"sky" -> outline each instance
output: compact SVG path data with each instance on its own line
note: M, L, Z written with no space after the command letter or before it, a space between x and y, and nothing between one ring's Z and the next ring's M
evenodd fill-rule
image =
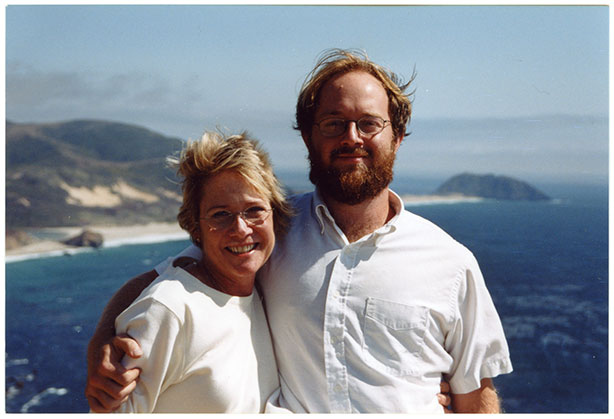
M306 152L299 134L292 129L297 93L320 53L329 48L355 48L365 50L371 59L407 79L415 75L411 135L405 139L397 158L396 172L403 175L442 178L464 171L501 174L536 181L561 180L579 182L608 181L609 58L609 11L607 6L496 6L252 5L119 6L105 5L43 5L25 6L8 4L6 8L6 119L15 122L53 122L80 119L99 119L136 124L169 136L196 139L205 129L247 130L261 140L271 155L276 171L307 171Z

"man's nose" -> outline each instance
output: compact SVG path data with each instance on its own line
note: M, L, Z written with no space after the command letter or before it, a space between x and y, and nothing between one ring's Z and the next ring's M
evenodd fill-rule
M364 140L362 138L358 129L358 124L354 121L348 121L346 129L341 139L341 145L348 146L353 146L360 145L364 144Z

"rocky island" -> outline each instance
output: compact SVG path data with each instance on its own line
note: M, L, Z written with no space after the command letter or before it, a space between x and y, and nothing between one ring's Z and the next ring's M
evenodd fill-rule
M504 176L499 176L491 174L484 175L480 175L468 173L464 173L452 177L443 183L434 193L438 195L459 195L499 200L543 201L552 199L550 197L527 183L519 180Z

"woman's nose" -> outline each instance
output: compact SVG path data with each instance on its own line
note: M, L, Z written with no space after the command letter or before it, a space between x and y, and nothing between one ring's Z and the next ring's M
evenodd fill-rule
M243 219L241 215L237 214L234 219L233 222L229 228L229 233L236 235L242 235L249 234L252 230L250 225Z

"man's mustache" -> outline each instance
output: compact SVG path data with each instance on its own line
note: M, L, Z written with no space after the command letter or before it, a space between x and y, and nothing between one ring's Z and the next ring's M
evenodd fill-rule
M332 151L331 154L331 158L335 158L336 157L340 154L353 156L358 157L366 157L370 155L368 151L363 148L358 148L350 147L344 146L346 147L341 147Z

